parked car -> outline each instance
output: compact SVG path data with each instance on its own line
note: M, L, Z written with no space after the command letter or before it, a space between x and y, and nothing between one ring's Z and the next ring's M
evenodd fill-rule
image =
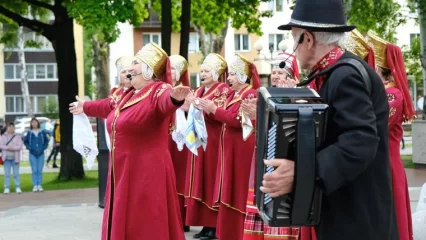
M20 118L16 119L14 123L15 125L15 131L17 134L21 134L24 136L26 133L30 128L30 124L31 118L27 117L23 117L25 118ZM41 127L43 130L43 126L49 133L53 130L53 125L49 122L51 122L49 118L45 117L36 117L40 122ZM47 125L52 125L52 129L49 128L51 127Z

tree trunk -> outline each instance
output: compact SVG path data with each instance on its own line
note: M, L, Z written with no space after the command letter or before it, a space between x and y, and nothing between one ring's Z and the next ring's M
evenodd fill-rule
M171 0L161 0L161 12L162 16L161 25L161 46L165 52L169 55L171 54L171 42L172 22L172 7Z
M93 49L93 65L95 69L95 73L97 81L96 83L97 91L97 97L101 99L108 97L110 89L109 72L109 44L97 36L93 35L91 40Z
M215 35L214 37L214 41L212 43L212 52L219 54L221 54L225 41L225 39L227 34L228 26L229 23L227 22L224 28L221 29L220 33Z
M191 0L182 0L182 6L181 25L180 45L180 49L179 54L183 57L188 60L189 43L190 29L190 22L191 4Z
M424 96L426 96L426 3L421 3L424 5L420 5L420 2L419 5L419 16L420 36L420 49L421 47L420 55L420 59L422 68L423 76L423 88Z
M29 93L28 81L26 67L24 40L24 33L23 26L18 27L18 49L19 47L18 55L20 68L21 82L21 89L24 102L25 102L26 108L27 113L29 117L34 117L33 107Z
M54 39L52 39L52 45L54 46L56 59L58 68L58 86L59 112L61 124L60 132L61 136L61 143L60 147L61 155L61 164L59 176L59 180L69 180L75 178L80 179L85 176L81 155L74 151L73 146L72 127L73 129L73 116L69 111L69 104L75 101L75 98L78 94L78 89L77 70L73 28L73 19L68 17L65 8L61 6L59 11L55 13L55 22L53 31L55 31Z
M208 43L207 43L206 39L206 35L204 29L202 27L198 26L194 25L196 26L194 26L199 35L200 39L200 50L204 57L206 57L209 53Z

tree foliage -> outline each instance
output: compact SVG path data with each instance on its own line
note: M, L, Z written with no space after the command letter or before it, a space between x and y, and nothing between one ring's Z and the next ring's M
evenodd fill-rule
M59 177L60 180L65 180L84 177L84 173L81 156L73 150L72 130L73 118L68 109L69 103L75 101L75 97L78 93L78 88L76 58L74 36L74 19L94 35L99 32L104 33L103 39L107 42L111 42L115 40L119 34L117 23L128 21L133 24L143 20L147 15L147 11L143 11L146 1L125 0L120 1L100 0L37 0L0 0L0 21L8 26L0 37L0 41L7 42L15 37L16 33L17 25L23 26L46 37L51 42L55 52L58 70L58 87L59 113L62 126L61 131L61 151L62 161ZM49 18L37 17L33 18L32 16L46 16Z
M420 39L421 38L417 37L412 39L411 43L411 47L405 46L402 47L403 52L405 61L406 68L408 69L408 74L415 77L415 79L418 84L422 84L422 69L420 59L421 48L420 47Z

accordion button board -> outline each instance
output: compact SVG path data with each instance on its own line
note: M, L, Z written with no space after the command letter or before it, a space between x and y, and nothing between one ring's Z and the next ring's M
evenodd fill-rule
M328 106L314 90L305 88L269 88L261 87L258 91L256 151L256 196L255 201L261 217L266 224L272 227L299 226L313 226L319 223L322 196L322 192L316 181L316 153L323 144L327 121L327 112ZM274 167L265 165L263 159L269 159L283 158L295 161L295 177L292 192L279 197L273 198L259 190L263 180L263 175L275 171Z

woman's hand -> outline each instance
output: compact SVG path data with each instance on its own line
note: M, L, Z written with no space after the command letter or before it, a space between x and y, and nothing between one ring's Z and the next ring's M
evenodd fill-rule
M188 95L189 94L191 89L189 87L185 86L178 86L171 88L170 92L170 96L177 101L180 101L178 102L185 100L185 99Z
M294 88L299 82L300 81L290 78L286 78L288 79L280 79L278 82L277 87L282 88Z
M72 113L74 115L78 115L84 113L83 108L84 103L85 101L78 98L80 97L76 96L76 98L77 102L73 103L72 102L69 106L70 113ZM78 104L75 104L76 103Z
M206 99L199 99L199 104L196 105L198 106L207 113L211 113L215 114L216 110L217 110L217 106L215 105L213 101Z
M255 120L256 119L256 115L257 105L256 107L257 102L257 98L253 98L251 99L247 99L243 100L241 107L242 110L247 117L251 120Z

